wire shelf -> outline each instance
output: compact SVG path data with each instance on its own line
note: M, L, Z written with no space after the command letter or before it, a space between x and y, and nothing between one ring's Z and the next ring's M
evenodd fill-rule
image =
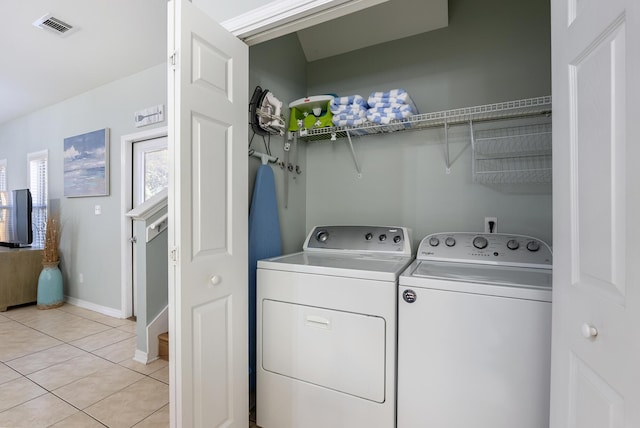
M476 132L474 140L474 150L477 155L498 157L503 156L509 157L516 153L520 156L527 155L546 154L550 154L552 149L552 127L551 123L487 130Z
M515 118L538 115L547 115L551 113L552 96L539 97L498 103L415 115L405 119L392 121L390 124L384 125L369 122L359 126L331 127L308 129L299 133L299 138L304 141L317 141L329 139L333 140L350 136L360 136L380 134L402 131L426 129L434 127L479 121Z
M501 128L475 132L472 140L473 152L473 175L476 182L488 184L550 183L552 179L552 123L544 123L535 125Z

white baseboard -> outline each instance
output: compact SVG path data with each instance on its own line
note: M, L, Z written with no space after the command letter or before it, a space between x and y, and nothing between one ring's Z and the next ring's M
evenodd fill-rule
M158 352L159 344L158 335L168 331L168 305L151 321L147 327L147 357L150 363L152 361L158 359Z
M160 358L156 357L150 359L148 354L144 352L137 349L136 348L133 360L142 364L148 364Z
M87 309L109 316L117 318L124 318L122 311L120 309L116 309L99 305L72 297L68 296L65 296L64 300L69 303L79 307Z

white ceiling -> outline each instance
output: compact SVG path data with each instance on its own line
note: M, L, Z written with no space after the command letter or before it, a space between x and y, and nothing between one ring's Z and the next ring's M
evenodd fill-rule
M0 14L4 17L0 32L0 50L2 57L0 69L0 124L164 62L166 58L167 24L167 2L162 0L0 0ZM298 35L308 60L326 57L436 29L447 25L447 0L390 0L383 4L303 30ZM62 37L32 26L33 22L48 13L78 28L72 34Z
M390 0L389 1L297 32L298 36L307 60L312 61L399 39L445 27L448 25L448 0Z
M2 56L0 70L0 124L7 121L164 62L166 57L167 25L167 3L163 0L28 0L24 1L0 0L0 13L3 17L3 24L0 28L0 51ZM78 28L74 33L61 37L33 26L32 22L48 13Z

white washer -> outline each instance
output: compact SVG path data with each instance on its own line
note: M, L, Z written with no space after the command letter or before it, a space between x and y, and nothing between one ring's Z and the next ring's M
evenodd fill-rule
M552 250L540 240L526 236L498 234L440 233L425 237L421 242L416 259L401 276L399 281L398 356L398 428L434 427L445 428L543 428L549 425L550 356L551 339Z
M258 261L257 284L257 424L264 428L351 428L356 427L395 428L397 283L399 275L413 261L409 230L402 227L330 226L314 228L306 239L302 253Z

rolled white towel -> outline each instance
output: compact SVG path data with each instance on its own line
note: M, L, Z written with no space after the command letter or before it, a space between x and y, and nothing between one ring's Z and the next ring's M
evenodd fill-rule
M354 95L340 97L336 97L332 100L330 104L330 108L347 105L362 105L366 107L366 100L360 95Z
M332 119L333 124L336 126L356 126L364 124L367 120L366 118L348 119L342 120L338 119L334 116Z

